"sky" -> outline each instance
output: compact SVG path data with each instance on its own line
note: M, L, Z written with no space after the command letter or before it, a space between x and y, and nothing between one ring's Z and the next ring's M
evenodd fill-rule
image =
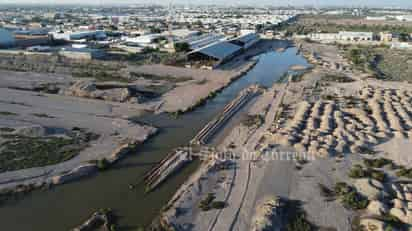
M285 6L289 5L296 6L308 5L325 6L358 6L381 7L385 6L392 7L412 7L412 0L172 0L175 4L209 4L234 5L238 4L261 5L270 5ZM170 0L86 0L88 1L80 0L0 0L0 4L71 4L104 4L102 5L111 4L138 4L145 3L168 4Z

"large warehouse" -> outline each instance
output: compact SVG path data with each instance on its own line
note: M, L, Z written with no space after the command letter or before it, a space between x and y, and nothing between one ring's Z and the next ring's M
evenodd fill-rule
M188 53L187 57L190 62L201 62L206 65L214 67L220 64L228 61L238 54L242 52L242 47L231 43L226 41L220 41L222 42L217 42L204 47L198 49Z

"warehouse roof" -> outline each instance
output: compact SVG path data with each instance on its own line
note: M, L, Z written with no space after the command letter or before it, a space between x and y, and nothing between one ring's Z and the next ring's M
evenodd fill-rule
M219 60L222 60L237 52L242 49L240 46L224 41L220 42L217 42L193 51L188 54L197 53L199 53L215 58Z

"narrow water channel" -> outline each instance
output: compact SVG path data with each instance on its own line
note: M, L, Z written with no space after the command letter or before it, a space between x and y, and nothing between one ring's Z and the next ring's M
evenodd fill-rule
M148 225L179 187L196 168L196 164L192 164L184 169L178 174L170 178L156 190L148 194L144 193L142 177L153 165L174 148L188 144L192 137L243 89L254 83L269 87L285 73L291 65L307 65L306 60L301 56L296 54L296 48L290 48L281 53L270 51L260 55L257 65L244 76L233 83L206 104L192 112L183 115L176 119L166 115L149 116L141 118L141 120L160 128L160 133L141 146L136 154L128 156L109 170L79 181L56 187L46 191L36 191L23 199L0 207L1 230L14 231L60 231L69 230L84 221L95 211L101 208L113 208L118 216L121 230L134 230L138 227ZM133 190L129 189L129 184L138 184Z

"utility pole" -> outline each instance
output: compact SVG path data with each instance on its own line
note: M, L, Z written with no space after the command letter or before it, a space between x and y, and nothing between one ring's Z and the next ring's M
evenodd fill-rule
M172 1L170 1L168 9L167 23L168 25L168 42L169 48L171 52L175 52L175 49L173 36L172 32L173 28L173 5Z

